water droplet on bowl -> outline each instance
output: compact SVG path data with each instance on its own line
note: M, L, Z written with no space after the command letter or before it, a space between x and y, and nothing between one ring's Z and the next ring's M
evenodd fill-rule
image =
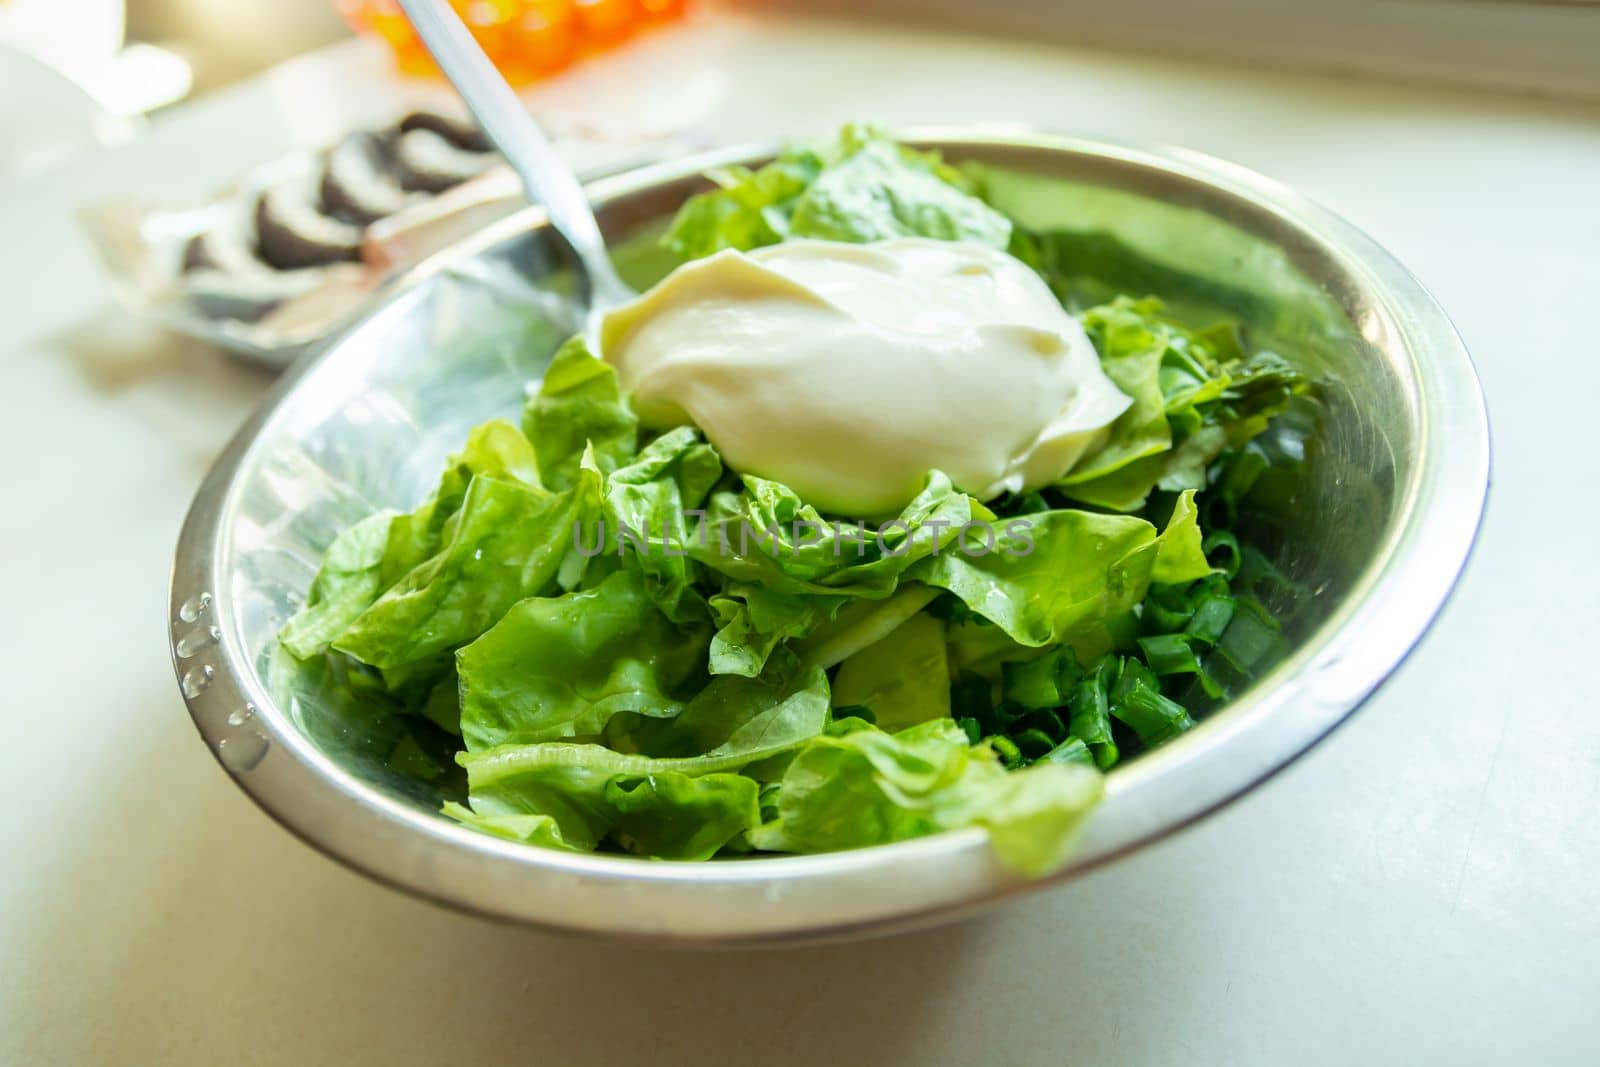
M197 628L179 637L174 646L177 655L181 658L187 658L220 640L221 630L215 626Z
M227 721L230 726L238 727L253 719L256 713L255 705L247 703L242 709L236 710L229 714Z
M211 602L211 595L207 592L202 592L185 601L179 608L178 615L181 621L190 623L194 622L209 609Z
M191 699L198 697L210 684L214 673L210 664L191 668L183 674L180 680L180 690L186 698Z
M228 770L234 773L243 773L251 770L259 764L268 751L269 741L262 735L253 731L243 731L224 738L218 743L217 752L218 758Z

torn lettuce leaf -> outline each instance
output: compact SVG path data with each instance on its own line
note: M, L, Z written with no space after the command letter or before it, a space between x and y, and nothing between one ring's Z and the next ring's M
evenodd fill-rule
M1135 403L1114 422L1104 445L1082 458L1056 486L1065 496L1085 504L1130 514L1144 507L1154 491L1203 490L1209 468L1226 448L1242 446L1310 389L1310 383L1273 352L1247 354L1236 329L1226 323L1196 332L1165 318L1159 300L1122 298L1085 312L1081 318L1108 375Z
M757 779L733 772L787 753L822 733L828 713L827 679L819 669L780 671L769 679L720 678L713 681L674 720L635 719L636 732L611 735L613 746L559 742L503 745L457 756L468 777L470 804L447 803L445 814L496 835L551 847L588 851L604 842L639 854L667 859L706 859L758 823ZM617 750L642 741L654 752L664 755Z
M1105 443L1082 458L1062 481L1062 485L1069 487L1106 476L1138 460L1168 450L1173 443L1160 382L1161 363L1167 344L1167 327L1140 314L1132 308L1120 303L1093 309L1082 315L1083 326L1100 355L1102 369L1117 387L1134 401L1112 424Z
M547 591L572 547L574 523L592 522L601 507L601 479L599 471L588 465L567 492L557 493L487 477L473 478L458 513L448 525L446 541L436 554L409 572L352 622L332 647L399 679L428 668L431 662L478 637L501 619L517 601Z
M879 727L891 733L926 721L950 718L950 692L946 634L944 621L921 612L892 629L886 636L847 657L840 664L831 690L834 708L866 707Z
M516 427L503 420L493 420L473 429L461 451L451 456L434 493L414 511L396 516L389 528L388 542L381 566L381 587L386 589L439 550L445 538L446 527L459 510L471 481L480 476L538 488L540 482L531 444Z
M755 584L780 593L880 597L893 593L900 578L914 563L952 544L964 524L993 517L986 507L956 489L942 472L931 471L922 491L895 517L880 524L829 520L782 483L745 475L743 491L715 493L688 551L692 559L738 583Z
M307 659L322 653L382 592L381 569L394 513L385 511L376 513L343 530L329 547L307 595L306 604L279 632L279 642L298 658Z
M651 718L634 715L619 716L606 728L605 741L614 749L677 761L687 774L732 769L782 754L823 731L829 715L829 685L825 674L819 668L802 666L791 656L773 663L758 677L723 676L714 678L674 718Z
M1032 648L1055 644L1127 612L1142 598L1154 560L1156 529L1143 519L1064 509L1030 516L1033 550L1025 555L1007 553L1007 541L996 552L976 557L954 552L942 553L921 563L910 577L954 594L974 613L991 622L1015 642Z
M596 467L606 474L634 457L637 447L638 423L622 396L614 368L591 353L581 335L572 337L556 352L541 381L539 391L529 398L524 410L523 429L537 459L537 468L544 484L554 490L567 490L575 481L586 448L592 450Z
M953 487L945 474L931 471L922 492L897 516L881 524L827 519L781 483L745 476L743 491L715 493L688 548L689 556L723 581L722 591L709 600L718 628L711 650L713 674L758 674L772 651L785 642L800 642L841 621L841 613L863 598L878 602L893 595L903 574L930 554L949 551L964 524L993 518L987 508Z
M864 242L911 236L978 243L1002 249L1009 245L1011 222L959 186L932 156L907 150L884 138L866 139L858 149L824 171L797 200L789 221L789 236L830 240Z
M591 851L607 840L624 850L662 859L705 860L752 827L758 819L758 782L734 773L691 774L661 766L663 761L613 752L599 745L561 743L507 747L457 757L468 773L470 803L447 803L444 813L479 830L518 842L574 851Z
M1179 493L1165 527L1157 540L1157 552L1153 562L1150 577L1151 583L1180 584L1204 578L1213 571L1205 553L1193 489Z
M691 427L679 427L658 437L639 452L635 458L612 471L605 484L603 513L590 542L588 531L580 532L585 541L580 551L610 551L631 556L645 576L650 597L672 621L685 625L705 621L709 612L704 596L694 587L692 565L687 555L689 513L699 510L724 471L716 450Z
M1191 493L1185 493L1163 533L1142 518L1074 510L1050 511L1027 516L1032 550L1020 555L1020 543L1002 538L998 550L978 557L952 550L921 562L907 577L953 593L974 613L995 624L1014 642L1031 648L1057 644L1104 626L1130 613L1143 598L1152 581L1191 581L1211 572L1202 549Z
M532 597L514 605L495 625L457 654L461 703L460 732L470 750L477 751L508 743L531 743L600 733L613 714L624 711L647 716L677 716L705 682L706 633L673 625L653 604L641 574L627 569L611 575L594 588L553 597Z
M281 643L299 659L321 655L384 591L442 547L447 525L459 510L472 480L477 476L537 488L539 477L532 447L517 428L501 419L474 427L462 449L450 457L433 494L410 513L379 512L347 528L332 543L308 593L306 604L278 635Z
M717 627L709 648L709 666L711 673L754 677L760 673L775 649L787 642L802 638L833 619L852 599L847 596L798 594L777 592L758 584L730 583L708 601Z
M1093 769L1070 763L1043 763L1019 772L1007 772L988 745L972 746L960 726L948 718L931 720L891 735L858 719L845 719L798 751L777 786L776 817L749 834L754 847L775 851L824 852L890 843L963 826L985 826L999 858L1025 874L1039 876L1057 868L1066 858L1076 831L1102 794L1102 779Z
M832 145L786 147L773 162L753 171L740 167L723 168L708 175L722 188L692 197L680 210L663 241L677 256L693 260L729 248L746 251L795 237L862 242L909 236L972 241L1004 250L1011 240L1012 222L974 195L967 179L934 155L905 148L871 127L847 126Z

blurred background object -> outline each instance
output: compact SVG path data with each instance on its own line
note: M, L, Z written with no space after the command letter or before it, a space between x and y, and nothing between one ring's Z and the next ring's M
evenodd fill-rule
M115 143L132 135L136 117L186 96L192 86L188 62L170 51L145 43L127 44L125 0L0 0L0 93L9 104L0 113L0 175L18 176L42 170L91 148Z
M75 83L102 109L111 115L138 116L186 96L192 87L191 68L182 56L142 40L129 43L129 12L123 0L0 0L0 42L48 67ZM30 99L8 95L7 100Z
M211 0L0 0L0 43L64 77L110 115L142 116L196 92L205 92L260 72L286 59L347 38L353 30L375 36L388 45L401 72L429 76L438 75L394 0L276 0L252 3L216 3ZM690 0L451 0L480 42L511 79L523 85L566 68L577 58L614 47L648 29L679 18ZM5 84L19 85L13 73Z
M131 0L126 0L127 36L132 40L161 46L183 57L193 69L194 92L205 92L267 68L287 58L323 46L349 35L329 0Z
M1502 89L1600 99L1600 0L1119 0L1116 4L1087 0L738 0L738 6L816 16L820 14L884 17L988 34L1022 35L1040 41L1189 56L1253 66Z
M827 13L921 27L941 26L991 37L998 35L1133 51L1189 55L1226 63L1506 89L1600 100L1600 0L1123 0L1115 5L1081 0L645 0L451 0L485 48L512 81L525 85L559 72L583 56L618 46L646 29L674 22L689 8L789 14L801 18ZM427 76L436 74L394 0L287 0L217 3L213 0L0 0L0 40L70 77L110 114L142 115L193 92L208 91L358 32L384 41L402 72Z
M0 43L0 99L28 102L28 106L8 106L0 110L0 177L17 177L41 171L90 149L124 139L128 134L126 121L106 111L84 87L43 60L16 47Z
M485 51L512 83L525 84L562 70L580 56L613 47L637 33L681 16L688 0L451 0L452 4ZM395 0L337 0L338 8L353 28L374 33L389 45L401 70L411 73L437 75L437 70Z

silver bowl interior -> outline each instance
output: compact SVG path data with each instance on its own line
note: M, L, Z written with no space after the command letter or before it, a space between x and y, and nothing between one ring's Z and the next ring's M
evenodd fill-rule
M438 794L388 769L383 731L355 725L334 694L275 655L275 632L298 605L334 533L380 507L409 508L428 492L444 459L479 421L518 413L525 390L575 323L576 290L562 252L532 208L425 264L341 340L290 373L226 451L200 492L180 543L170 606L175 666L196 724L224 766L275 819L331 855L389 883L478 912L565 929L682 943L756 942L833 936L932 922L1030 887L994 862L978 830L852 853L688 865L522 848L462 829L437 814ZM1286 660L1245 695L1181 739L1110 774L1107 798L1060 879L1198 819L1282 767L1346 717L1412 647L1446 597L1471 547L1487 486L1488 442L1481 397L1467 356L1444 316L1407 272L1356 229L1252 173L1176 150L1143 150L1057 138L924 130L907 138L997 170L991 190L1007 211L1032 227L1072 233L1086 265L1072 295L1087 302L1118 291L1153 293L1201 323L1226 315L1322 379L1327 412L1305 483L1281 515L1276 562L1314 591L1313 619ZM644 284L671 266L649 239L714 164L771 154L747 149L640 171L595 184L591 194L631 281ZM1008 175L1049 176L1049 195L1011 195Z

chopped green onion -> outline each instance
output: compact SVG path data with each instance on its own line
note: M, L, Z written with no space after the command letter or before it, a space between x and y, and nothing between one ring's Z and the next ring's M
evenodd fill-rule
M1071 648L1063 647L1032 660L1015 663L1007 663L1002 666L1002 693L1004 699L1031 709L1058 707L1065 703L1068 695L1082 673Z
M1087 745L1100 769L1107 769L1116 763L1120 754L1112 733L1108 692L1117 668L1118 658L1112 655L1101 658L1076 686L1070 706L1069 732Z
M779 802L781 794L781 786L776 781L762 785L758 794L758 801L761 821L770 821L779 817Z
M1032 709L1028 709L1008 701L1002 701L994 707L991 719L996 725L998 732L1003 732L1010 735L1016 732L1021 721L1030 714Z
M1068 739L1040 757L1039 762L1067 764L1081 764L1092 767L1096 765L1093 755L1083 741L1075 737L1069 737Z
M1201 581L1181 584L1152 584L1141 604L1141 624L1146 633L1166 633L1181 630L1191 616L1209 583L1209 578Z
M1229 580L1238 574L1242 561L1240 544L1236 535L1226 530L1218 530L1207 535L1202 542L1202 548L1211 564L1222 572Z
M1183 628L1191 616L1191 610L1186 605L1174 606L1164 602L1156 593L1157 587L1153 587L1143 604L1142 620L1147 628L1160 632L1169 632Z
M1017 663L1007 663L1002 666L1002 693L1004 698L1027 708L1044 708L1058 706L1062 701L1057 682L1056 654L1052 653L1033 660Z
M1150 669L1157 675L1188 674L1199 674L1201 666L1185 634L1165 634L1138 638L1138 644Z
M997 513L1004 515L1022 515L1039 513L1051 510L1051 506L1049 502L1039 491L1035 490L1014 497L1000 503L997 507Z
M1166 697L1160 692L1159 683L1154 674L1135 660L1130 659L1125 661L1111 696L1110 713L1131 728L1145 747L1155 747L1192 728L1194 723L1184 706Z
M1235 601L1231 596L1213 595L1201 602L1182 631L1193 640L1208 645L1214 645L1228 626L1235 612Z
M1111 638L1113 647L1125 651L1132 649L1138 633L1138 617L1130 610L1128 613L1115 617L1107 621L1105 627Z
M1252 444L1246 446L1235 454L1224 470L1221 481L1216 487L1216 496L1235 504L1250 492L1257 480L1270 466L1269 458Z
M1068 731L1056 709L1036 709L1029 713L1025 720L1029 728L1042 731L1054 740L1062 739L1067 735Z
M1238 603L1244 610L1237 610L1227 628L1217 642L1216 650L1243 673L1249 674L1278 654L1282 646L1282 640L1271 620L1271 616L1253 600L1241 599Z
M1218 696L1234 697L1247 688L1253 677L1251 673L1240 668L1225 655L1214 651L1203 663L1203 673L1196 678L1194 685L1199 691L1184 694L1185 701L1211 695L1205 683L1218 690Z
M1016 735L1013 739L1019 750L1030 759L1040 758L1055 747L1056 741L1038 729L1028 729Z
M1206 497L1204 505L1204 527L1215 530L1232 528L1238 522L1238 511L1236 502L1232 497L1214 491Z
M1020 749L1011 739L1003 735L993 735L986 739L1000 758L1003 765L1010 769L1014 769L1022 765L1023 759Z

